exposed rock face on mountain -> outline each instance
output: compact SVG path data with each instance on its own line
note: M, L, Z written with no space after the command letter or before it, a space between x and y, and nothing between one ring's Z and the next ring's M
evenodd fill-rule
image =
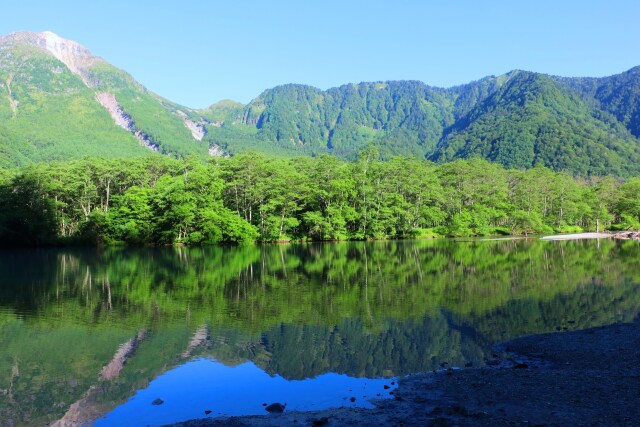
M76 42L64 39L51 32L47 31L42 33L36 34L38 38L37 44L43 46L60 61L65 64L70 71L82 78L86 85L90 87L94 86L94 82L90 81L90 76L89 69L97 62L102 60L92 55L88 49Z
M97 101L109 112L115 123L118 126L133 133L142 145L156 152L159 151L159 146L151 140L149 136L136 129L135 122L132 120L130 115L126 114L116 99L115 96L107 92L100 92L96 94Z
M201 119L197 122L191 119L183 112L178 110L178 114L183 118L184 125L191 131L192 135L195 140L202 141L207 132L205 127L206 121L205 119Z

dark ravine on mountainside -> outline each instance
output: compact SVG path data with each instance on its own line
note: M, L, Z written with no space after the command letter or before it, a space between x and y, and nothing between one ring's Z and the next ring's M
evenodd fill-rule
M607 78L578 78L558 77L518 70L447 89L432 87L417 81L397 81L349 84L324 91L310 86L290 84L268 89L246 105L224 100L201 111L177 105L147 90L127 73L92 55L84 46L51 33L18 32L0 38L0 166L9 167L43 161L71 159L87 156L125 157L150 155L150 150L175 157L221 155L231 155L250 150L281 156L331 154L352 160L367 144L377 145L383 158L407 154L443 163L459 158L480 157L513 168L524 169L540 165L582 176L603 175L631 176L640 173L640 66Z

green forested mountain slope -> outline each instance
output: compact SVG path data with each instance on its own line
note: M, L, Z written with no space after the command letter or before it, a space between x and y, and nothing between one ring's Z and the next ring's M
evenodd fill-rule
M445 163L458 158L480 157L500 163L506 167L523 169L541 165L583 176L610 174L625 176L640 175L640 66L615 76L600 78L562 78L518 70L447 89L437 88L415 81L397 81L349 84L324 91L310 86L290 84L267 89L247 105L225 100L199 111L183 107L153 94L127 74L92 54L83 46L50 33L22 32L0 37L0 168L36 162L78 158L86 156L125 157L149 155L153 151L173 157L219 155L255 151L277 156L333 154L351 160L367 145L375 145L385 160L397 155L409 155Z
M601 109L614 115L619 121L625 125L634 136L640 137L640 65L623 73L603 78L558 78L558 80L574 89L588 102L597 101L593 104Z
M528 168L539 164L580 175L611 174L626 176L640 174L640 124L640 67L619 75L601 79L558 78L521 70L448 89L433 88L419 82L408 81L350 84L324 91L304 85L284 85L266 91L246 106L240 115L235 105L235 120L224 122L218 132L211 132L210 139L231 153L252 149L282 153L315 154L326 152L351 159L367 144L378 145L384 159L396 155L415 155L444 163L459 158L480 157L500 163L509 168Z
M266 91L246 106L241 125L254 126L257 130L256 138L262 141L268 141L284 149L296 148L300 152L315 154L322 152L330 152L341 157L351 158L368 143L379 145L384 155L403 154L413 154L422 156L433 149L441 136L445 126L453 122L453 98L442 89L432 88L420 82L402 81L398 82L350 84L324 91L305 85L284 85Z
M525 169L539 164L558 170L567 170L582 175L613 173L617 175L637 174L640 157L638 142L623 125L610 115L601 113L588 105L568 87L564 86L541 74L517 71L508 74L504 84L457 122L443 137L431 159L447 162L458 158L479 157L500 163L509 168Z
M186 123L192 112L186 108L177 106L149 92L126 73L91 55L89 51L75 42L63 39L51 33L19 32L0 38L0 166L7 167L35 162L79 158L86 156L128 157L151 154L151 150L179 156L192 153L206 154L206 144L196 140ZM107 108L105 101L111 101L112 113ZM119 114L121 122L117 124L114 114Z

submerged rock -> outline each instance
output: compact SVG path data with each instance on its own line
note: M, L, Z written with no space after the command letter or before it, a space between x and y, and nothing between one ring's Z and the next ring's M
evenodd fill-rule
M270 413L283 413L286 407L286 402L284 405L277 402L269 405L265 407L265 410Z
M153 400L151 404L154 405L161 405L165 402L161 399L159 398L155 398L157 399Z

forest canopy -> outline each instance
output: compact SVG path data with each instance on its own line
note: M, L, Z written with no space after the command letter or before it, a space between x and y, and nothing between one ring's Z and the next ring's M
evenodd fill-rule
M361 151L357 160L349 162L325 154L317 157L275 158L251 152L228 158L213 158L206 163L195 157L179 160L159 156L123 159L88 158L80 160L39 164L0 173L0 239L5 245L84 244L120 244L143 245L233 243L260 241L320 240L354 240L443 236L473 236L565 232L595 230L597 221L602 229L640 228L640 177L624 181L610 177L577 178L539 166L528 170L509 170L500 165L479 159L459 160L440 165L410 157L396 157L389 161L381 161L377 148L370 146Z

